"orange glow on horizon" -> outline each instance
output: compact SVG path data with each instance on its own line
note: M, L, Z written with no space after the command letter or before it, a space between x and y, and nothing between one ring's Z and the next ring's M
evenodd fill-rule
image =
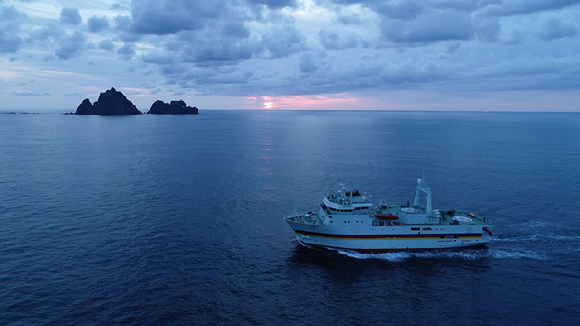
M273 106L273 102L266 102L263 104L265 109L271 109Z

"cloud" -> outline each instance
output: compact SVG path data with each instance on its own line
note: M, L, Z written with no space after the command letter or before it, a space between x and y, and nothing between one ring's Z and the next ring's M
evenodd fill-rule
M304 35L294 26L290 25L288 26L275 26L267 33L262 36L262 44L267 52L267 56L271 58L281 58L289 56L302 51L306 49L306 42Z
M82 22L82 18L80 14L78 9L76 8L63 7L61 10L60 15L60 22L64 24L77 25L81 23Z
M580 60L580 56L576 54L572 54L567 56L558 58L550 56L538 57L526 56L516 58L512 60L505 60L491 65L479 67L466 73L464 77L469 78L475 81L480 80L484 80L488 81L486 88L488 90L500 90L504 89L515 90L566 89L580 89L580 79L577 77L580 72L577 64Z
M474 14L498 1L431 1L423 3L372 1L338 1L348 6L355 5L351 11L346 7L339 10L340 14L330 18L330 23L341 24L338 17L365 17L351 21L361 23L347 30L342 27L320 23L321 28L314 31L298 27L293 17L284 12L272 12L265 15L254 15L256 11L235 6L202 18L197 26L175 24L171 28L157 27L171 33L162 36L167 41L153 50L146 50L140 57L150 70L152 66L158 68L157 72L164 77L168 84L202 93L228 95L299 94L333 93L382 88L411 88L432 84L452 84L465 79L474 81L478 78L471 72L481 66L495 66L491 63L478 62L478 55L468 59L466 53L477 53L473 46L483 42L494 43L524 42L527 35L535 31L496 17L481 17ZM346 51L373 45L374 39L363 40L360 35L373 35L371 20L379 23L375 33L384 44L395 45L397 49L404 49L408 55L389 52L389 47L376 46L373 54L364 56L359 53L349 58ZM224 14L230 12L246 12L244 19L231 18ZM489 73L478 70L483 75L482 80L508 77L492 77ZM151 37L159 38L163 34L152 34ZM332 51L326 57L323 50ZM342 23L352 23L346 18ZM131 20L132 27L137 20ZM304 35L310 32L309 39Z
M501 27L500 23L498 19L487 19L483 20L475 21L475 33L478 39L485 42L497 42Z
M491 5L500 5L506 0L432 0L426 2L429 6L435 9L442 9L446 10L449 9L468 12L475 12Z
M393 19L408 20L415 19L421 14L424 9L422 3L422 2L407 1L395 4L385 3L379 3L376 7L376 12L386 17Z
M402 89L439 89L453 91L467 89L509 90L514 89L567 88L580 89L579 82L574 80L580 73L579 25L575 18L580 12L580 6L572 6L580 1L495 0L239 0L193 1L189 0L113 0L97 11L80 2L76 4L79 9L66 7L52 12L53 17L48 17L48 11L31 10L29 19L18 10L30 7L14 0L14 6L0 6L0 52L19 52L17 64L6 64L9 74L21 74L20 67L31 61L41 69L67 69L71 71L110 72L106 77L95 75L95 80L126 80L126 71L132 71L140 84L145 77L152 85L140 94L178 92L192 94L239 96L276 96ZM36 87L52 84L44 77L28 75L25 80L37 79ZM79 13L92 12L84 20ZM82 56L82 60L58 61L53 59L68 60Z
M472 38L474 34L474 25L469 14L455 11L434 11L427 14L422 15L418 18L410 21L387 19L383 19L381 27L381 33L383 37L392 42L397 43L427 43L451 40L468 40Z
M576 5L580 3L580 0L552 0L548 1L542 0L505 0L488 7L483 10L483 14L489 16L505 16L529 14L536 12L555 10L564 8Z
M210 20L214 20L231 11L229 3L225 0L205 1L173 0L134 0L131 4L131 13L132 19L131 30L136 33L143 34L155 34L159 35L168 34L173 34L182 31L200 30L207 25Z
M249 3L266 5L268 8L273 9L280 9L286 7L297 7L298 5L296 0L249 0Z
M132 44L126 43L124 45L117 50L117 53L123 56L127 57L131 57L135 54L135 50Z
M210 63L217 64L230 64L237 61L250 59L255 55L260 52L260 44L253 40L228 37L215 30L203 32L182 32L179 37L167 43L167 49L174 53L179 54L180 61L201 64L206 64Z
M117 3L115 3L111 5L110 9L112 10L125 11L129 11L130 9L130 7Z
M23 43L23 38L17 35L11 35L5 32L0 30L0 53L7 52L17 52L21 47Z
M124 15L118 15L114 17L114 29L118 34L119 38L124 42L137 42L144 36L137 33L134 33L131 29L132 19L130 16Z
M290 56L300 52L306 48L305 38L294 25L268 25L268 29L263 34L250 37L250 32L245 30L243 25L238 23L226 23L220 28L208 29L197 31L180 31L176 36L166 43L165 47L167 52L163 54L159 51L154 51L152 55L147 54L143 55L144 61L155 62L161 59L164 63L178 61L192 63L199 65L230 65L254 58L278 59ZM234 33L236 26L242 29Z
M79 31L74 31L71 35L67 35L67 36L59 40L59 45L55 52L55 54L59 59L66 60L74 58L79 56L85 48L87 40L85 35Z
M356 48L362 46L368 46L369 44L361 40L360 36L352 33L343 33L335 31L328 31L323 29L319 33L319 41L323 46L326 50L339 50L352 48Z
M167 52L163 52L159 51L157 52L151 52L144 54L141 58L144 62L149 63L160 65L167 65L174 64L176 60L176 57Z
M53 24L49 24L46 26L35 30L29 34L29 38L27 40L28 43L35 43L48 44L52 45L51 41L55 41L59 39L66 34L65 30L61 25Z
M570 22L564 22L561 18L557 17L550 17L543 23L541 28L538 34L541 39L545 41L549 41L560 38L567 37L571 37L577 34L578 30L576 25Z
M105 39L105 40L100 41L98 46L100 50L101 49L107 51L114 51L114 49L115 47L113 42L109 39Z
M317 70L318 68L318 64L316 64L311 54L312 53L304 53L300 55L299 68L301 73L311 73Z
M50 96L50 94L48 93L41 93L43 94L36 93L32 93L25 91L18 92L14 91L10 94L13 96L26 97L31 97L46 96Z
M10 53L19 51L23 45L24 41L22 37L18 34L21 32L20 27L21 23L28 17L19 11L12 6L0 6L0 53L6 52Z
M223 35L227 37L240 38L248 38L250 35L250 31L249 31L244 24L237 22L230 22L225 24L225 25L222 29Z
M219 66L215 67L196 67L192 69L182 69L175 71L177 74L169 74L165 76L169 79L168 85L178 84L185 89L195 89L202 88L210 92L215 92L221 89L221 92L226 89L235 89L249 83L254 75L253 71L245 69L241 69L235 66ZM232 95L231 93L226 95Z
M351 24L354 25L360 25L362 22L361 18L357 15L355 14L351 14L345 15L341 14L337 16L336 22L340 24L347 25Z
M105 16L100 17L94 16L90 18L89 18L87 24L88 22L88 28L89 32L94 33L98 33L106 29L110 28L110 24L107 17Z

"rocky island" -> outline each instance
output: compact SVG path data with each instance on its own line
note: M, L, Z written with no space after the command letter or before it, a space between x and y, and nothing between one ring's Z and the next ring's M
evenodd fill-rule
M142 114L133 103L124 96L121 92L117 91L113 87L110 89L103 93L101 93L97 101L93 103L87 98L78 106L75 114L78 115L138 115Z
M146 114L174 114L178 115L183 114L198 114L198 107L193 107L187 106L183 100L176 101L172 101L168 104L160 100L153 103L150 109Z

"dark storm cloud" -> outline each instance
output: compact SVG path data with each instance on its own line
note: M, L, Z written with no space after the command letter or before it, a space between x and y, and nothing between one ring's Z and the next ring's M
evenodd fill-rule
M77 25L81 23L82 22L82 18L80 14L78 9L76 8L63 7L61 10L60 15L60 22L64 24Z
M23 38L18 34L21 32L20 27L21 24L27 17L12 6L0 6L0 53L5 52L17 52L22 46L24 42Z
M94 33L98 33L106 29L110 28L110 24L108 18L105 16L100 17L94 16L90 18L89 18L87 22L89 32Z
M85 36L81 31L75 31L71 34L58 40L59 45L54 54L60 59L66 60L74 58L79 56L86 47L87 40Z

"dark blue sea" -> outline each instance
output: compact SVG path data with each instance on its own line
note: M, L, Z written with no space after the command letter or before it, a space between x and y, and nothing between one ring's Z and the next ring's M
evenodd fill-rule
M0 325L402 325L578 325L580 318L580 114L566 113L343 112L325 111L203 111L198 116L67 116L55 114L0 115ZM468 210L485 215L494 225L494 238L487 247L461 250L374 254L308 248L299 244L282 216L292 213L295 194L299 211L316 210L323 196L343 182L372 195L375 203L384 198L391 204L402 204L414 198L416 179L424 173L431 185L434 208Z

